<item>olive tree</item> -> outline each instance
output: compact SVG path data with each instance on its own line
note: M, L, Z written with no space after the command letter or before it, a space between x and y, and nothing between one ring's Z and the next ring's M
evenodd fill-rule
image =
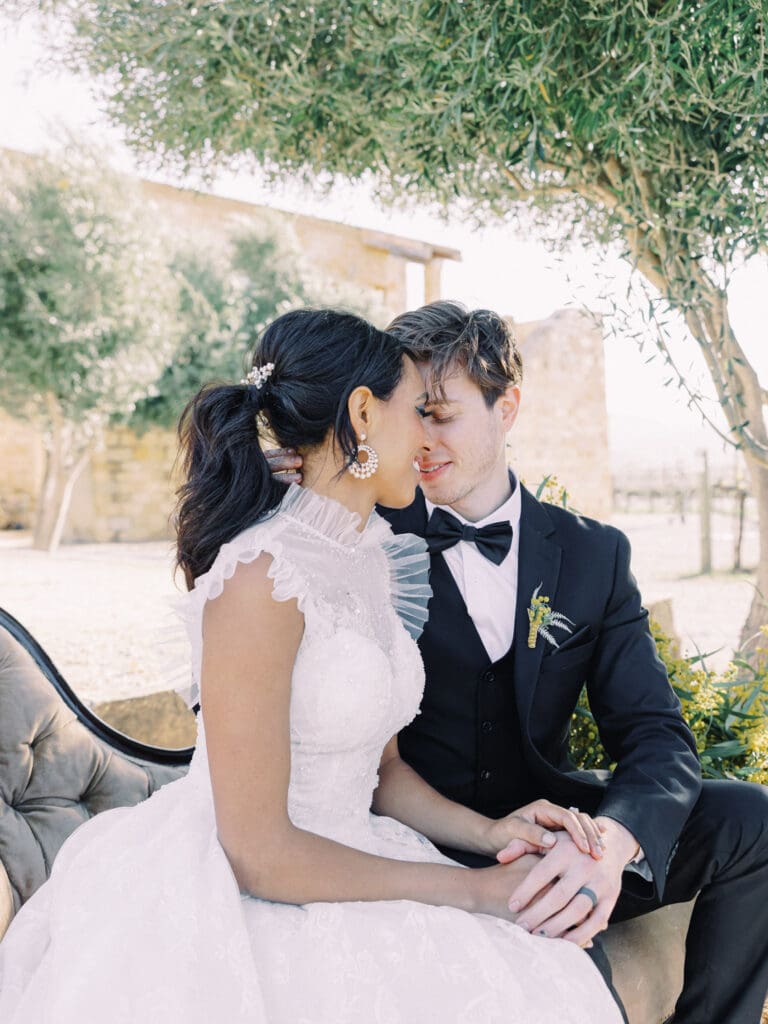
M93 158L63 154L60 158L31 159L25 168L5 162L0 168L0 405L11 415L30 422L42 431L46 456L44 476L38 497L33 546L53 551L61 537L74 485L109 422L127 417L173 355L179 340L176 280L166 263L161 246L125 180L113 176Z
M768 436L764 411L768 395L736 335L729 316L728 285L735 266L766 248L768 175L765 0L366 0L269 2L265 0L37 0L68 15L73 31L70 47L73 63L99 79L107 111L138 150L179 166L252 159L275 173L355 178L372 171L382 197L408 196L445 203L457 202L484 221L528 213L548 239L578 238L597 245L617 244L648 288L652 317L662 326L669 310L678 315L705 361L728 425L727 439L744 452L760 514L761 560L748 631L768 616ZM663 325L656 339L682 388L691 385L675 366Z

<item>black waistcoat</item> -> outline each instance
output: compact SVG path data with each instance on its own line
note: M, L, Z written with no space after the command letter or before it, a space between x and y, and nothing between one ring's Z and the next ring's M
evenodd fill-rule
M492 664L442 554L432 555L430 580L433 590L428 621L419 642L426 672L426 685L420 713L399 735L400 756L442 794L491 817L499 817L535 798L522 751L520 728L513 683L513 661L511 651Z

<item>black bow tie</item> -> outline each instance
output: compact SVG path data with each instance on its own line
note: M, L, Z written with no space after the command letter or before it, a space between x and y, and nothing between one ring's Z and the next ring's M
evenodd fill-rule
M498 522L479 528L461 522L451 514L439 508L435 508L428 522L425 537L431 554L442 552L462 540L475 543L480 553L495 564L500 565L510 550L513 536L512 528L510 522Z

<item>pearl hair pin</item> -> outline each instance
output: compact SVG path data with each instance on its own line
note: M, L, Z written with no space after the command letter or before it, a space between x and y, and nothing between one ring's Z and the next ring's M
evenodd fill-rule
M246 377L241 379L239 383L253 385L259 390L274 371L274 363L268 363L261 367L254 366L248 373Z

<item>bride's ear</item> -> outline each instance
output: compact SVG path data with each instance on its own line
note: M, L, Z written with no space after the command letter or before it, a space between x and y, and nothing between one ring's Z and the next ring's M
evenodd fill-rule
M368 386L359 386L353 390L348 399L348 411L353 430L358 438L363 434L369 434L373 414L374 398L373 394Z

